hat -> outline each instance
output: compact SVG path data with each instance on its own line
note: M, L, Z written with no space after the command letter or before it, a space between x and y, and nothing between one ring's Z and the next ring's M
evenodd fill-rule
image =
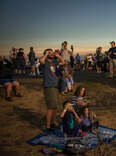
M115 45L115 41L111 41L113 42L110 42L110 44L114 43Z

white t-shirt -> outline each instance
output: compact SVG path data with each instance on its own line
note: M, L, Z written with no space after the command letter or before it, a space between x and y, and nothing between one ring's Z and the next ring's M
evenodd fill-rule
M93 60L91 54L89 57L89 62L92 62Z
M72 52L67 49L62 49L62 56L64 60L70 62L70 57L72 54Z

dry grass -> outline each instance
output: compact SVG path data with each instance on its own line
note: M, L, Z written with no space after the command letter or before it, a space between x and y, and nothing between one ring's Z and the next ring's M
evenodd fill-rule
M10 103L5 101L3 98L0 98L0 152L1 150L0 155L3 156L35 156L39 156L43 155L39 152L39 149L43 146L37 146L33 147L27 144L26 145L26 141L40 133L44 127L45 123L46 106L45 104L42 85L42 80L40 79L20 79L21 85L21 89L20 89L23 96L22 98L14 98L13 102ZM96 113L101 124L111 127L116 129L116 88L109 84L98 81L92 81L88 80L84 81L84 80L80 78L80 82L76 82L75 89L78 85L82 84L87 88L88 100L92 110ZM116 142L114 142L110 148L107 148L107 154L111 156L116 156ZM70 94L66 97L64 97L60 96L60 98L58 114L58 116L61 111L62 107L62 103L66 98L70 98L72 94ZM91 151L86 154L89 156L93 156L93 151ZM111 151L112 148L112 154L109 154L109 150ZM83 78L83 74L79 76ZM102 151L104 147L103 146ZM62 154L59 155L62 156Z

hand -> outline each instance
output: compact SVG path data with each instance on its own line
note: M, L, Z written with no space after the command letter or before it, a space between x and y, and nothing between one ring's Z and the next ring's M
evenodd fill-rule
M73 45L71 45L71 49L73 50Z
M82 100L78 100L78 104L81 105L83 105L83 101Z
M68 108L69 111L74 112L75 112L74 108L70 105Z
M86 106L87 104L84 102L81 103L82 106Z
M66 107L65 105L65 110L71 109L70 108L70 103L67 103Z
M55 51L54 56L55 56L59 58L61 56L56 52Z
M46 51L45 57L46 55L46 58L49 54L49 51Z

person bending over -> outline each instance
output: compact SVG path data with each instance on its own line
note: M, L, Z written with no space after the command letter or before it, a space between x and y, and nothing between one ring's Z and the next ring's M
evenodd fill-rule
M6 100L8 101L12 101L11 94L12 90L14 91L15 95L15 96L19 97L23 97L22 96L18 91L19 87L19 82L14 80L13 77L13 73L12 64L9 62L8 64L4 64L3 62L3 58L1 56L0 58L0 85L4 86L6 91Z

